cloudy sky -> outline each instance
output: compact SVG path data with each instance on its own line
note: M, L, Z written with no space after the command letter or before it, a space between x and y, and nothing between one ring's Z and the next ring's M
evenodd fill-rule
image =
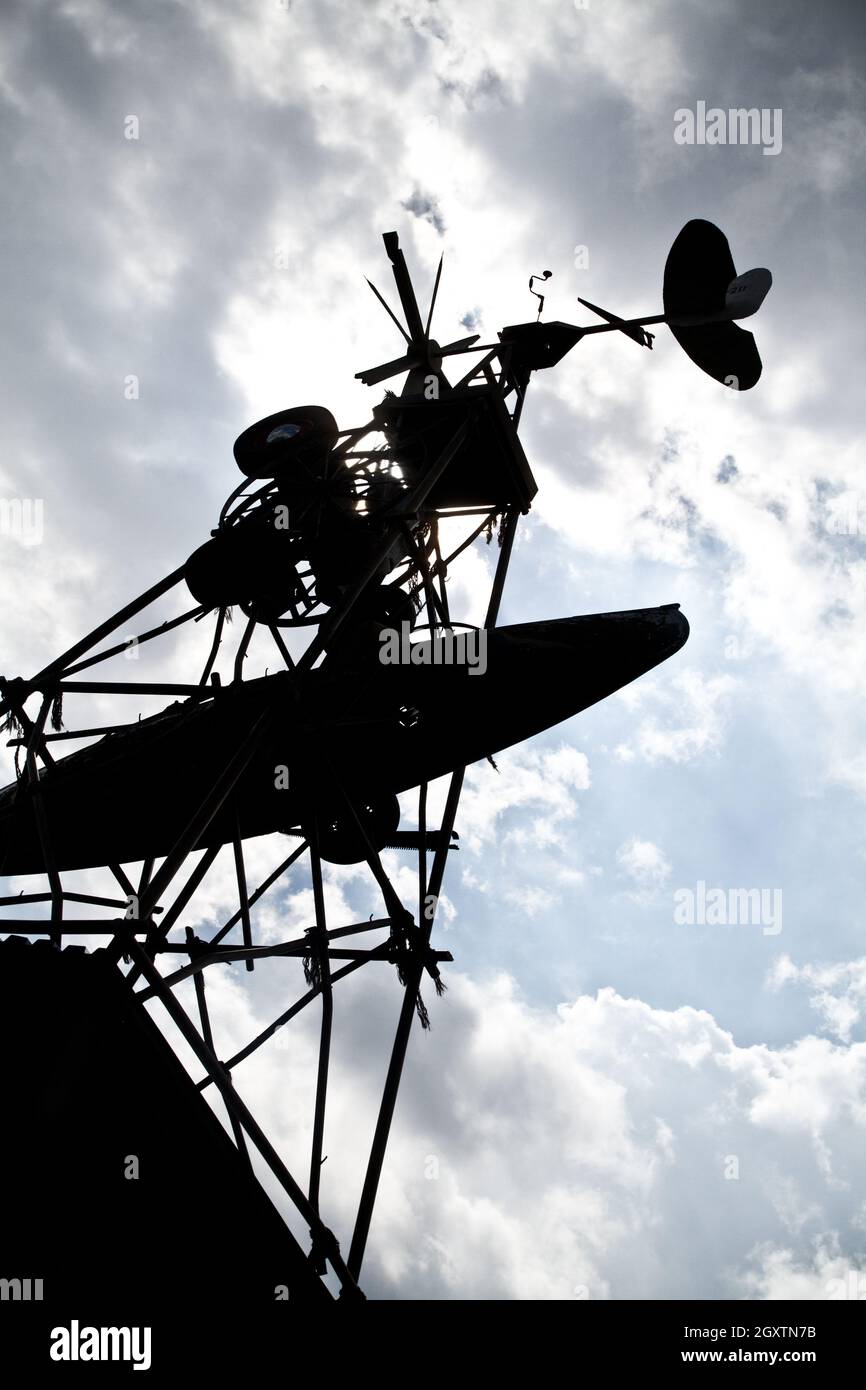
M729 392L698 372L661 327L652 356L613 334L585 341L558 368L534 379L520 430L540 491L520 531L500 620L507 623L679 601L691 623L691 641L675 659L606 703L469 773L437 943L456 957L429 1033L414 1036L362 1283L376 1298L830 1298L866 1270L866 1202L861 1159L866 1121L866 710L866 481L863 459L864 9L856 3L575 0L286 0L6 0L0 32L3 320L0 497L42 507L39 535L3 516L2 673L27 675L185 558L207 535L238 476L230 445L253 419L292 404L321 401L345 427L365 421L379 397L352 374L398 353L399 339L362 279L391 291L380 233L397 229L423 297L445 250L435 329L441 342L535 316L526 279L549 267L546 317L585 321L578 294L624 315L659 312L666 249L687 219L706 216L726 230L738 269L769 265L775 285L753 326L766 370L753 392ZM346 1243L400 992L390 970L341 985L322 1213ZM300 1175L307 1165L316 1021L312 1012L234 1076ZM250 975L225 966L207 977L221 1056L226 1056L289 1003L300 977L286 962ZM773 111L782 146L677 144L674 113L698 105ZM696 887L763 890L772 910L751 925L682 922L675 905ZM142 651L136 674L195 680L209 642L202 625ZM259 939L280 941L311 922L311 897L300 871L256 915ZM480 545L453 574L455 616L479 622L494 551ZM382 910L361 871L331 870L326 892L332 922ZM188 917L204 934L231 910L230 864L219 861ZM285 842L251 844L251 878L279 862ZM265 643L250 651L249 674L277 665ZM409 859L388 864L408 884ZM180 592L157 615L183 611Z

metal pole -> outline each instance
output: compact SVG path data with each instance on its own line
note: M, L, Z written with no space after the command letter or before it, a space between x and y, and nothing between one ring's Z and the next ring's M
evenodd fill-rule
M519 518L519 513L514 507L507 512L504 533L486 617L485 616L484 628L491 628L496 625L505 581Z
M272 1037L282 1027L318 996L320 989L316 984L255 1038L225 1063L226 1069L233 1069ZM369 954L366 959L353 961L332 974L331 980L332 985L358 969L370 959L386 959L387 942ZM197 1088L204 1091L214 1078L209 1077L198 1083Z
M199 1014L202 1035L208 1047L215 1053L214 1040L206 1001L205 982L202 974L195 976L194 985ZM233 1111L227 1108L227 1113L237 1148L242 1155L251 1174L252 1168L243 1131ZM187 943L191 943L195 933L191 927L186 928Z
M240 906L242 929L242 939L246 947L252 947L251 923L239 814L236 807L235 812L235 830L233 842L233 848L236 876ZM251 973L254 969L254 962L249 957L246 961L246 970Z
M333 1012L333 1000L320 854L319 849L318 816L314 813L310 846L310 855L316 923L313 939L313 949L318 961L319 978L318 982L322 999L322 1010L315 1105L310 1167L309 1194L311 1205L318 1211L327 1092ZM317 1272L324 1272L320 1267Z
M363 1297L340 1254L336 1237L324 1224L225 1074L224 1068L193 1025L185 1011L165 984L156 968L140 944L130 938L128 948L138 968L158 994L170 1017L219 1090L228 1108L232 1109L256 1148L311 1229L341 1282L343 1296Z
M51 891L51 922L58 924L58 929L51 936L52 943L59 946L62 940L62 930L59 925L63 917L63 890L53 853L45 810L42 798L36 762L36 750L40 745L45 724L53 699L46 695L43 699L38 717L29 736L26 759L32 808L45 868ZM24 806L19 806L18 815Z
M148 912L152 904L157 902L189 853L196 845L246 769L256 750L261 737L273 719L272 711L266 710L254 722L233 756L217 780L211 792L195 814L147 888L143 901Z
M31 681L22 683L29 692L63 671L74 661L128 619L132 617L171 589L184 578L185 566L182 566L127 605L92 631L58 658L40 671ZM0 714L5 713L8 707L6 699L0 705Z
M254 906L257 901L288 868L303 854L307 847L307 842L303 841L300 846L287 857L263 882L255 891L249 899L249 907ZM218 945L236 923L241 919L242 913L240 907L232 916L215 934L208 943L213 946Z

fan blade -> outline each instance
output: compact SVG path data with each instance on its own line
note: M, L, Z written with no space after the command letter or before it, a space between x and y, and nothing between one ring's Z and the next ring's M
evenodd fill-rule
M362 370L355 374L355 379L359 380L366 385L374 385L391 377L423 365L424 359L414 354L408 354L374 368Z
M375 285L365 276L366 281L377 298L391 318L404 338L407 344L411 346L411 340L408 334L391 309Z
M444 258L444 254L442 252L438 266L425 329L425 339L429 338L430 328L438 291Z

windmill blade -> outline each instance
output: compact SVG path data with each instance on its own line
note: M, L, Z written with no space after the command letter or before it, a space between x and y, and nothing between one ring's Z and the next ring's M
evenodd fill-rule
M355 378L367 385L374 385L404 371L410 371L430 364L426 355L421 353L408 353L375 368L365 369L355 374ZM480 335L474 334L442 347L435 355L439 357L465 352L475 343Z
M399 239L396 231L383 234L383 239L393 270L395 280L413 344L419 344L425 337L424 330L410 276L403 252L399 249Z
M429 338L430 328L440 281L444 258L444 253L441 254L438 266L425 329L425 338Z
M442 346L439 350L439 356L453 355L457 353L468 351L473 344L478 340L481 334L474 334Z
M361 380L364 385L374 385L401 373L423 365L424 358L416 354L405 354L405 355L374 368L362 370L355 374L355 379Z
M404 338L407 344L411 346L411 340L407 332L381 294L375 285L365 276L366 281L377 298L393 321Z

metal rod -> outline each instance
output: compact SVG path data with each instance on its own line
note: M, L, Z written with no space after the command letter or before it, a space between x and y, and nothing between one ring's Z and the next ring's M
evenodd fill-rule
M444 561L444 568L447 569L455 559L477 539L491 522L496 518L498 512L485 508L485 518L466 540L461 543Z
M427 889L427 841L426 837L427 827L426 813L428 784L425 780L419 787L418 812L419 834L418 863L419 887L419 902L418 921L423 922L425 918L425 913Z
M348 1259L348 1267L353 1278L357 1279L362 1264L386 1149L415 1009L416 997L420 985L423 967L420 962L414 960L409 964L399 1018L357 1214Z
M117 908L126 908L128 904L125 900L120 900L64 890L62 895L65 901L87 903L94 905ZM22 893L16 896L0 897L0 907L13 906L29 903L51 901L52 893Z
M445 613L435 589L426 556L422 545L417 544L408 525L404 522L400 527L409 552L414 556L415 564L420 574L425 594L426 604L431 631L436 627L437 619L441 622L445 622Z
M29 738L26 758L28 777L28 788L42 856L51 891L51 923L60 924L63 916L63 889L53 852L46 814L41 792L36 761L36 748L40 745L46 720L53 700L49 694L43 698L38 716ZM55 945L61 945L62 931L57 929L50 938Z
M293 941L267 946L247 948L221 947L214 951L201 954L187 965L163 977L166 983L171 987L201 971L211 964L230 962L241 959L252 958L256 960L279 957L302 957L310 949L307 937ZM328 932L329 941L344 935L382 928L390 923L390 919L384 918L371 923L357 924ZM370 952L337 952L329 948L329 955L333 958L339 954L340 958L352 959L370 956ZM160 949L164 953L187 952L187 947L181 943L164 943ZM149 990L138 991L137 998L146 999L151 995Z
M222 847L218 845L207 848L189 876L160 925L159 931L163 942L175 924L216 859ZM154 915L157 910L155 906L150 909L150 914ZM149 887L150 879L144 891Z
M68 666L116 628L167 592L184 578L185 565L173 572L97 627L54 661L40 671L33 679L24 683L29 692L40 688L49 680L65 670ZM7 704L5 700L0 705L0 715L6 712Z
M302 996L270 1025L248 1044L225 1063L226 1068L233 1069L271 1038L283 1026L317 998L320 991L316 984ZM361 967L367 961L359 960L351 962L331 975L332 986ZM373 951L367 959L387 959L388 943L384 943ZM197 1083L197 1089L204 1090L211 1084L212 1078L208 1077Z
M199 1014L202 1035L208 1047L215 1053L214 1040L206 1001L205 982L203 976L199 974L195 977L194 985ZM252 1175L252 1167L243 1131L233 1110L227 1107L227 1114L236 1145L244 1160L247 1167ZM187 942L191 943L194 933L192 927L186 927Z
M93 934L120 935L142 934L156 924L150 919L142 919L134 923L123 920L90 919L78 918L63 922L63 935ZM12 934L42 936L56 934L56 926L41 920L25 918L16 918L4 919L0 918L0 933L8 932ZM125 949L125 945L121 944L121 952Z
M440 601L446 626L450 626L450 610L446 584L447 572L447 567L443 561L439 538L439 523L437 518L432 523L432 531L436 561L435 568L433 572L438 580Z
M209 686L205 692L199 685L153 682L67 681L53 682L46 678L35 678L30 684L34 690L48 689L52 693L74 693L78 694L93 693L164 694L185 695L192 698L212 698L215 689Z
M458 768L452 774L441 824L441 838L439 846L436 851L428 885L428 898L432 895L435 900L434 911L422 924L422 929L428 940L431 934L447 861L448 847L453 829L466 768Z
M252 948L252 935L247 886L239 814L237 807L235 807L233 849L236 877L239 897L242 928L242 937L245 947ZM254 969L254 960L247 956L246 963L246 970L251 973Z
M287 869L292 866L305 851L308 845L304 840L301 845L286 858L263 882L256 890L249 899L249 905L251 909L258 900ZM241 918L241 912L240 907L222 928L210 939L209 944L213 946L217 945Z
M458 390L463 387L468 385L471 380L490 362L496 354L496 349L489 351L489 356L471 367L469 371L459 380L454 389ZM488 351L491 345L475 345L469 350L473 353L483 351Z
M189 852L195 847L252 759L262 735L272 721L273 715L268 709L257 717L234 754L217 779L209 795L206 797L149 885L143 898L147 909L158 901Z
M319 985L322 1001L322 1008L314 1117L310 1165L309 1194L311 1204L318 1212L327 1092L333 1013L333 999L328 951L328 937L319 846L319 832L318 817L314 812L310 845L310 859L316 922L314 931L311 935L311 944L318 959Z
M424 332L425 339L429 337L430 328L438 291L444 258L444 253L441 253L437 270L431 300Z
M242 679L242 669L247 653L256 625L256 620L250 617L237 651L234 666L234 681L239 683Z
M279 630L275 625L271 624L269 630L278 649L285 663L288 670L293 670L295 664Z
M155 861L155 857L150 857L143 861L141 873L139 878L138 891L139 898L144 892L152 877Z
M130 939L128 948L139 970L156 990L168 1014L219 1090L227 1106L232 1109L259 1153L307 1223L326 1254L341 1284L344 1296L363 1297L340 1254L335 1236L324 1224L225 1074L223 1067L197 1031L183 1008L167 987L147 954L140 944ZM290 1240L295 1238L288 1232Z
M101 737L137 727L135 722L108 726L104 726L72 731L63 731L44 734L42 739L46 742L73 740L88 737ZM16 738L7 741L7 747L26 746L27 738Z
M419 952L406 971L406 985L360 1200L348 1260L349 1269L357 1279L362 1264L380 1179L415 1010L415 1002L425 966ZM452 776L442 822L443 841L436 853L426 896L433 895L437 905L447 857L447 845L450 839L463 781L464 769L458 769ZM424 917L421 929L424 938L429 941L436 910L430 917Z
M487 612L484 624L484 628L491 628L496 625L505 581L519 518L519 512L514 508L510 508L506 514L505 529Z
M148 950L154 950L164 943L169 933L215 860L222 846L212 846L207 849L193 869L159 926L151 930L145 943ZM148 904L152 901L152 881L149 880L139 899L139 912L143 900L148 906L143 915L151 916L155 909ZM138 977L134 968L127 978L131 987ZM116 954L117 946L112 947Z
M411 339L375 285L366 277L365 278L368 284L397 327L407 343L411 348L412 344Z
M144 643L204 614L207 610L201 605L171 620L168 620L159 626L135 637L134 640L137 645ZM128 649L130 643L126 641L91 657L66 669L64 673L67 676L96 664Z
M120 864L112 863L108 867L113 876L124 892L128 899L135 896L135 891L131 882Z
M206 663L199 682L200 686L206 686L208 682L219 651L227 610L224 606L219 609L212 642Z

